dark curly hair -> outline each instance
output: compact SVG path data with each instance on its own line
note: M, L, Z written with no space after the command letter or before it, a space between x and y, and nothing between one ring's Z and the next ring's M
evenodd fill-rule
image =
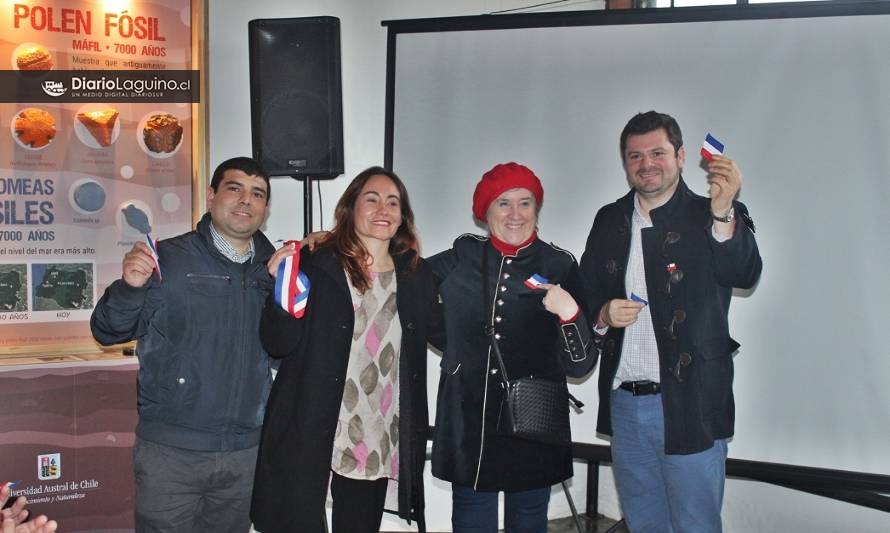
M644 113L639 113L630 119L622 131L620 138L620 153L623 160L626 147L627 139L630 135L639 135L662 129L666 131L669 141L673 146L675 150L675 155L683 145L682 134L679 126L676 120L669 115L652 110Z

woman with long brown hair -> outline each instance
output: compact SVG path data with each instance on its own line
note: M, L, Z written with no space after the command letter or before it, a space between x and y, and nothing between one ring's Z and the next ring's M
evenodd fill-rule
M335 228L311 253L304 249L299 255L299 270L308 280L308 300L304 309L294 314L292 302L280 303L271 297L264 310L260 331L264 348L274 357L283 357L266 411L253 494L251 516L257 530L263 533L303 531L324 532L325 502L329 485L333 501L332 526L334 533L378 532L389 480L398 480L398 515L417 522L424 532L423 472L428 424L426 389L426 342L441 344L443 329L435 282L430 269L420 257L408 195L398 176L380 167L372 167L359 174L346 189L335 210ZM270 274L280 278L279 265L295 252L293 244L276 251L269 263Z

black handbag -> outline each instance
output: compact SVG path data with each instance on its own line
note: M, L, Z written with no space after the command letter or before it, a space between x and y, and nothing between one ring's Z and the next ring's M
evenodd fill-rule
M532 376L509 379L492 322L485 325L485 333L489 340L499 368L504 390L504 394L500 407L497 425L498 433L522 439L531 440L556 445L569 445L571 441L571 432L569 416L570 400L580 409L584 405L569 393L565 382L540 377ZM488 250L484 250L482 265L483 288L482 292L483 310L490 310L488 303ZM492 312L486 311L490 317Z

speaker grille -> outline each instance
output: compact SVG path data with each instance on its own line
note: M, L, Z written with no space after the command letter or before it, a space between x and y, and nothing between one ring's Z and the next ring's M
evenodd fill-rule
M312 17L291 19L259 19L249 22L252 132L254 155L271 175L310 176L316 178L331 178L343 173L341 81L340 77L339 20L333 17Z

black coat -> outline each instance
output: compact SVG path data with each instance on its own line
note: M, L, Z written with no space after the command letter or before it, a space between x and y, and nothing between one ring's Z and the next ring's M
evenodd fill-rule
M312 254L304 251L299 268L310 278L311 288L305 317L296 320L278 307L271 296L263 312L260 335L264 347L272 356L283 357L268 404L254 483L251 516L257 529L265 533L288 532L312 533L324 531L324 509L333 452L333 442L341 405L355 317L345 273L331 248L322 248ZM399 517L418 520L422 527L424 510L423 473L428 427L426 360L428 339L442 343L441 310L437 300L435 282L428 265L421 260L416 269L407 270L414 252L394 256L397 275L397 306L402 335L399 363Z
M715 440L731 437L734 429L733 368L732 354L740 345L729 336L728 311L733 288L750 288L758 281L762 265L747 209L739 201L734 204L737 221L733 237L722 244L713 239L710 200L691 192L681 179L676 192L666 204L650 211L653 227L642 229L642 246L649 303L658 350L665 424L665 452L672 454L696 453L710 448ZM597 214L580 264L589 291L588 303L598 311L608 299L626 298L625 278L629 255L635 192L633 190L619 200L602 208ZM597 431L611 436L610 403L612 385L621 355L624 328L610 328L602 342L602 362L599 381L600 396ZM684 274L670 283L669 263ZM679 380L675 374L681 357L689 363L679 368ZM681 310L686 318L681 321L673 319Z
M513 256L504 256L491 245L488 238L465 234L456 240L452 248L429 259L440 282L440 292L445 310L448 344L444 353L439 387L431 471L438 478L481 490L526 490L548 486L573 476L571 446L555 446L498 435L496 427L503 391L500 374L491 372L497 365L483 328L490 320L490 309L494 306L495 331L500 335L500 346L510 378L533 375L565 381L566 376L579 377L589 373L596 361L596 352L592 350L592 331L583 311L572 323L561 325L558 317L545 309L542 303L544 291L529 289L524 283L532 274L538 274L567 290L584 310L583 293L578 265L570 253L536 239ZM489 295L482 304L482 254L488 254Z

